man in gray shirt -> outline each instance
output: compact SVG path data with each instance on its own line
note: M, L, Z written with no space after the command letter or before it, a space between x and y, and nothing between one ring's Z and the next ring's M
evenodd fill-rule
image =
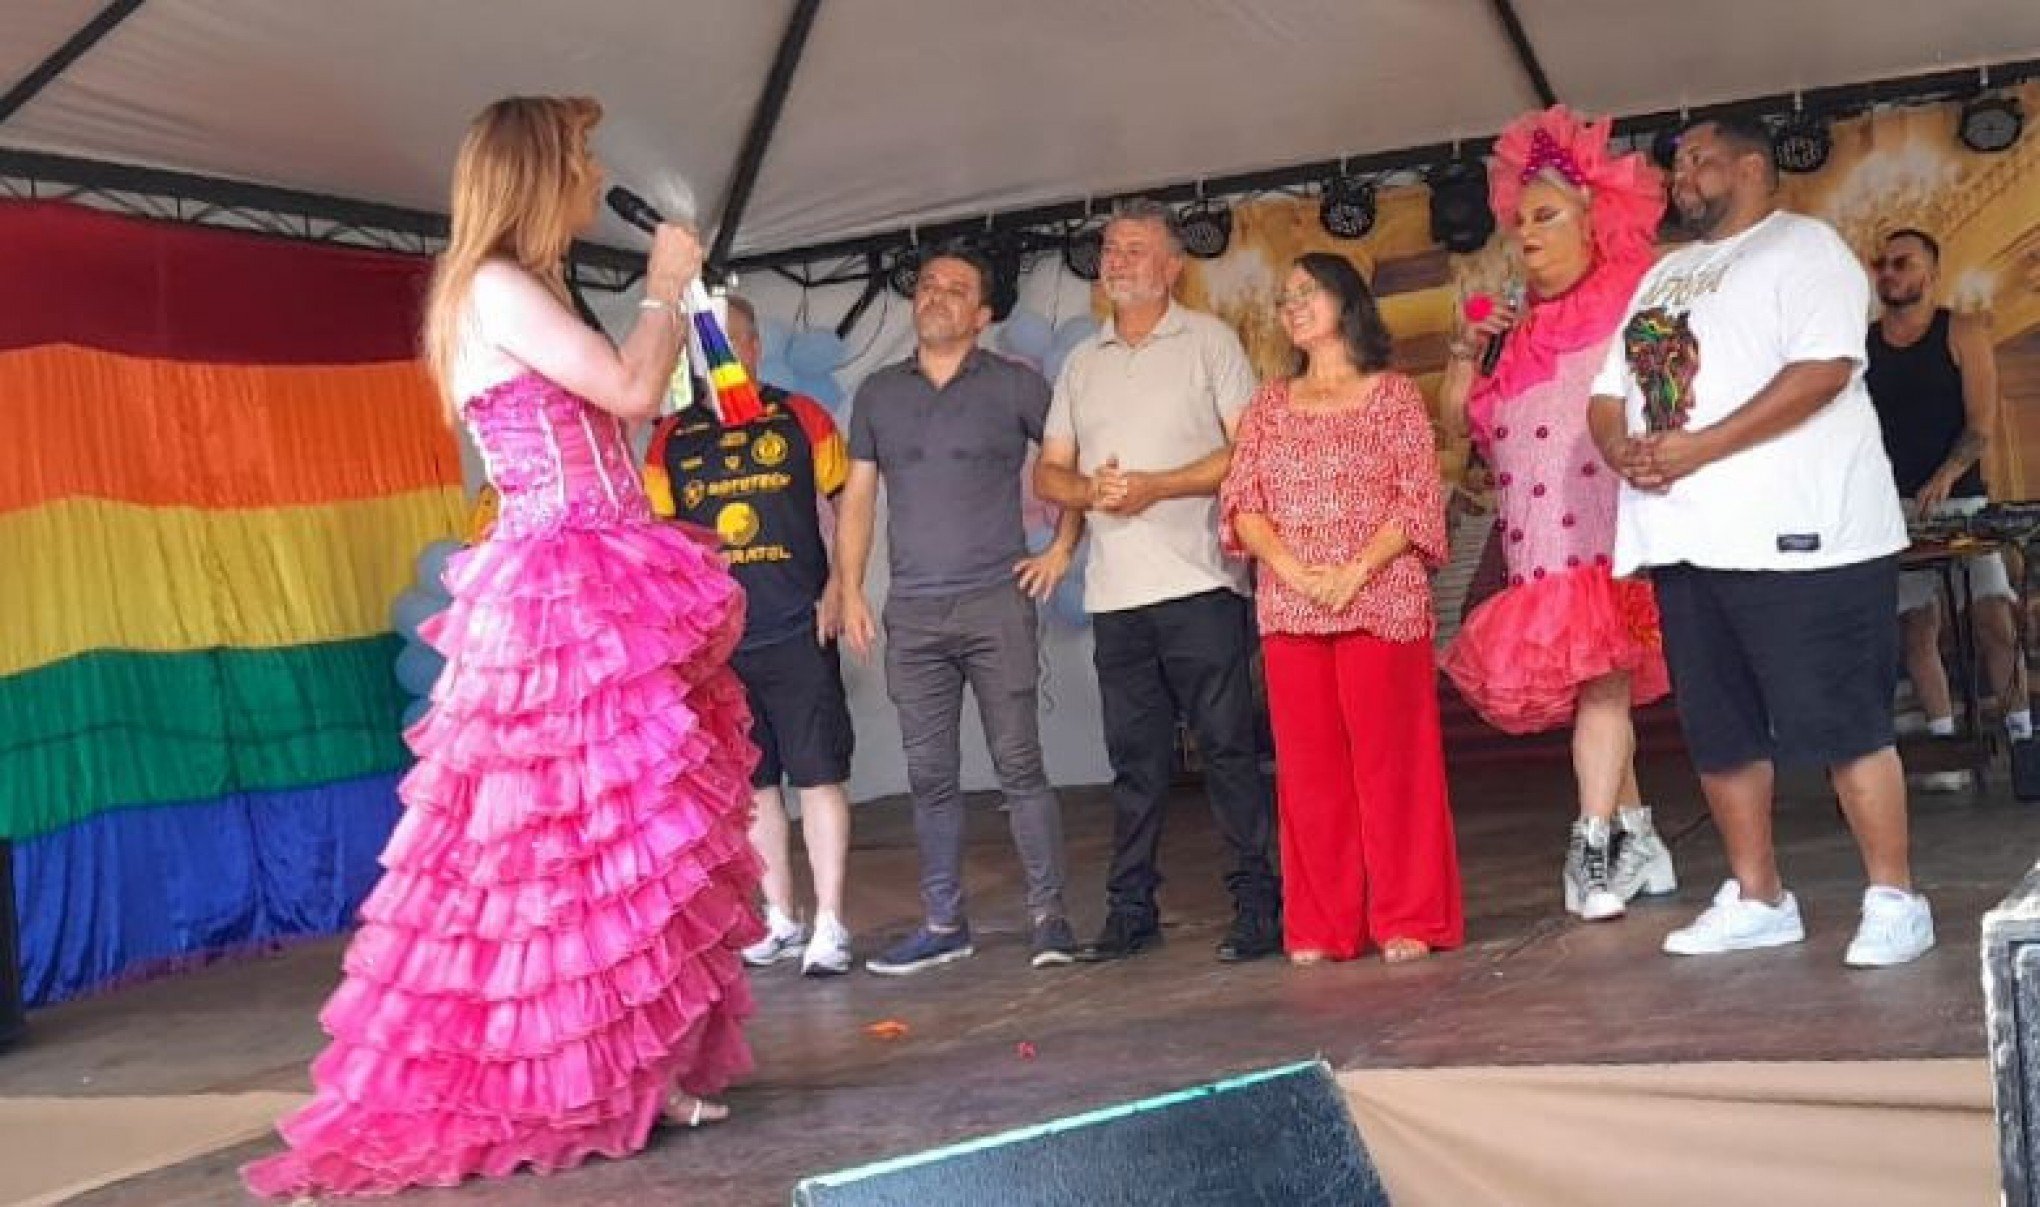
M839 502L838 569L843 637L859 656L868 660L877 632L864 590L879 483L887 487L890 588L884 611L886 684L899 716L921 861L924 925L866 965L873 974L904 975L973 955L961 881L964 827L959 744L963 686L970 684L1026 875L1033 967L1069 964L1076 947L1063 904L1063 848L1059 804L1044 771L1036 716L1039 663L1037 601L1048 596L1066 572L1082 528L1082 511L1065 510L1050 548L1029 557L1022 522L1021 480L1030 445L1041 440L1051 392L1039 373L981 350L976 341L990 322L991 266L972 251L947 251L922 265L913 304L916 354L872 374L857 391L851 424L849 477Z
M1244 567L1221 554L1215 494L1230 464L1232 434L1257 385L1239 337L1220 319L1173 302L1172 290L1183 269L1182 240L1172 212L1151 201L1123 205L1104 232L1101 283L1113 307L1110 323L1072 353L1059 377L1035 476L1037 494L1068 509L1090 509L1085 608L1092 616L1105 739L1114 774L1115 837L1105 926L1078 958L1109 961L1136 954L1159 940L1157 856L1179 717L1189 723L1203 762L1206 789L1228 856L1225 878L1236 914L1216 953L1226 963L1260 958L1280 949L1279 886L1269 853L1275 821L1271 793L1259 765L1255 709L1248 665L1255 645Z

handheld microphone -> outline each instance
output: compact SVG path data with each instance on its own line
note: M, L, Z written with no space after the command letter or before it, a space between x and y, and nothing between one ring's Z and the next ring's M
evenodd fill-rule
M1491 376L1497 367L1508 334L1506 330L1495 334L1488 339L1483 349L1479 363L1479 371L1482 376ZM1504 295L1503 304L1512 311L1520 310L1526 299L1526 289L1521 281L1511 281Z
M648 234L655 234L657 229L665 220L660 212L636 193L622 185L615 185L608 190L605 197L607 205L619 218ZM697 278L688 284L684 301L688 310L694 313L711 312L712 300L701 280Z
M654 234L664 218L657 210L636 193L621 185L610 187L606 195L606 201L611 210L621 219L648 234Z

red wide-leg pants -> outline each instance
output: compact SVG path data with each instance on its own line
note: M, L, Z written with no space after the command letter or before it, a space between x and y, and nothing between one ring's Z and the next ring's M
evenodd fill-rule
M1396 938L1416 939L1438 949L1456 947L1464 940L1460 882L1444 765L1433 652L1428 641L1392 642L1357 632L1329 636L1269 634L1264 639L1265 670L1276 749L1286 949L1347 960Z

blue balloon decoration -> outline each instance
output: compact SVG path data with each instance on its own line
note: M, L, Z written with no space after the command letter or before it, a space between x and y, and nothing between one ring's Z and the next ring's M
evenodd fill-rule
M1084 606L1083 600L1085 584L1085 550L1080 546L1071 568L1048 601L1050 615L1068 627L1082 628L1090 624L1090 617Z
M448 607L448 600L444 595L429 594L415 587L400 594L393 603L390 616L392 628L405 638L416 641L420 624Z
M458 541L443 539L428 544L417 557L418 586L426 592L449 598L444 583L444 577L449 559L464 548Z
M759 382L790 390L796 389L795 382L798 375L782 357L770 354L762 357L757 369Z
M789 387L812 398L835 416L844 401L844 390L833 375L815 375L795 374Z
M761 316L758 326L761 365L766 361L781 358L791 335L791 329L787 324L771 318Z
M401 728L408 730L424 717L431 705L431 700L424 698L419 698L410 702L403 711L401 715Z
M1038 368L1045 364L1056 334L1046 318L1030 310L1016 310L1008 316L998 333L998 345L1002 351L1027 362Z
M1042 369L1043 373L1052 382L1058 378L1068 357L1075 348L1096 334L1100 328L1098 322L1087 314L1066 321L1057 328Z
M830 375L847 359L847 348L843 339L828 329L809 329L793 334L788 341L783 358L796 374L805 377L818 377Z
M406 692L415 697L428 696L444 668L446 659L435 650L421 642L412 641L405 644L395 661L394 670L396 681Z

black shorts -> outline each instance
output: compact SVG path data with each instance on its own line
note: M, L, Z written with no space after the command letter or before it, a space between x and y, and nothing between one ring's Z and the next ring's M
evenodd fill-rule
M753 719L752 737L761 754L752 778L753 787L775 787L785 781L800 789L845 783L850 775L854 741L836 644L818 645L811 630L758 648L736 651L730 665L745 686Z
M1831 569L1782 572L1708 570L1681 564L1652 571L1674 690L1684 735L1695 766L1702 772L1725 772L1760 760L1793 765L1837 765L1894 745L1893 702L1898 673L1897 558L1888 557Z

